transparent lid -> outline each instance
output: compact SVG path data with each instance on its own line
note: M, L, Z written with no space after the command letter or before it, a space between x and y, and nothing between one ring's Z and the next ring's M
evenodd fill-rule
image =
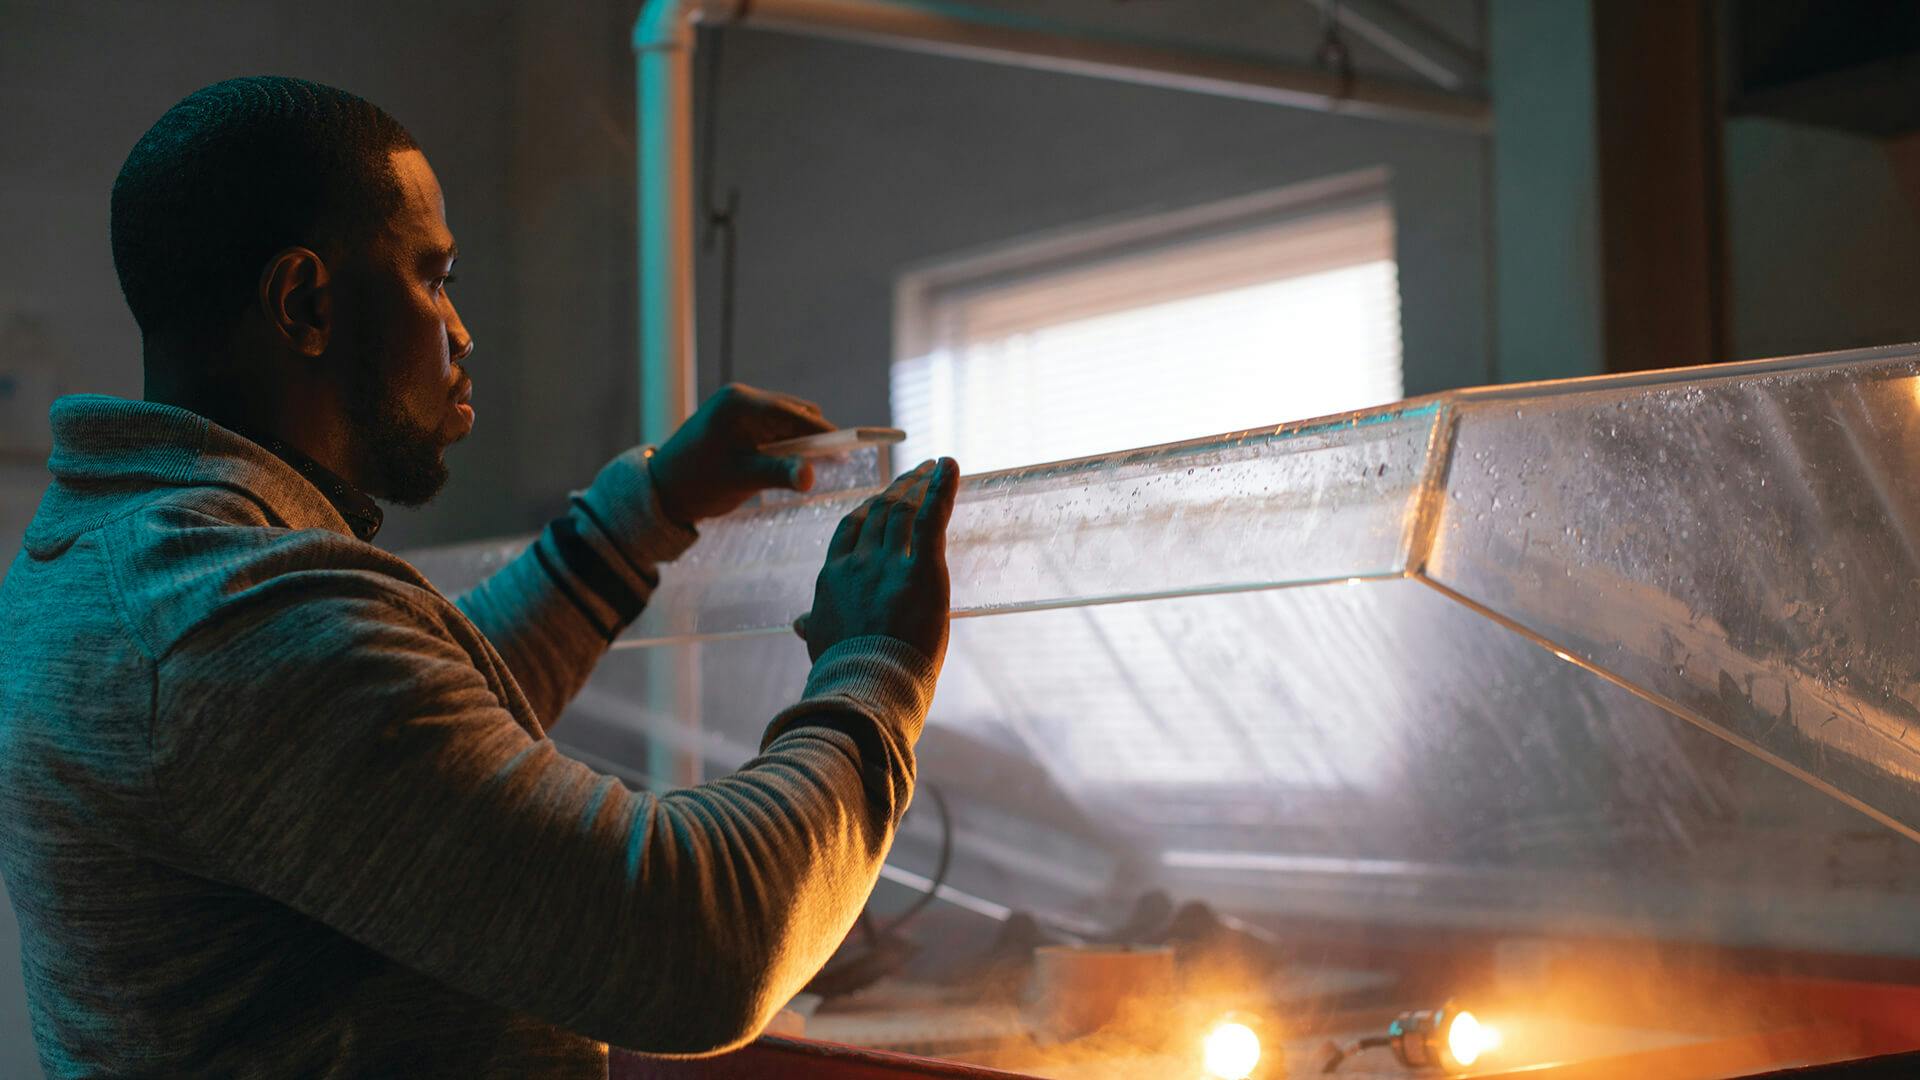
M967 478L951 529L954 640L920 752L922 781L939 789L953 841L921 798L907 820L876 904L899 907L937 876L946 901L989 922L1037 911L1057 927L1110 927L1153 890L1272 928L1300 920L1557 937L1572 935L1920 957L1920 925L1906 915L1920 886L1920 686L1920 479L1920 350L1900 348L1645 375L1455 392L1349 416ZM697 760L710 776L750 757L765 722L800 691L808 657L786 627L807 608L827 536L866 486L750 510L710 525L570 711L559 736L581 756L635 778L665 776L663 753ZM437 583L455 590L520 546L506 541L424 554L418 561ZM956 953L982 946L956 931L943 944Z

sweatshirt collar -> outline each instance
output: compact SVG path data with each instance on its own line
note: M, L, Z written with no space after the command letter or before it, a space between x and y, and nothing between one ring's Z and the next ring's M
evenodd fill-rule
M243 437L268 451L293 468L325 497L356 537L365 542L371 542L378 533L383 523L383 512L375 501L349 482L294 447L274 437L248 432Z
M256 502L276 525L293 529L319 528L358 537L345 512L320 485L331 474L322 469L310 475L258 443L190 411L170 405L82 393L57 399L50 411L54 447L47 464L59 487L76 499L90 491L105 494L131 486L220 486L237 492ZM361 514L371 501L336 477L347 507ZM80 512L67 526L93 514Z

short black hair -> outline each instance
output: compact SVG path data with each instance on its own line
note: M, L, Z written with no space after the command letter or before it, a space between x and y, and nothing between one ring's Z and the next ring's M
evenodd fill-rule
M159 341L199 348L218 347L255 294L261 271L272 256L287 247L372 237L404 200L389 160L392 152L418 148L410 134L391 115L353 94L311 81L278 75L230 79L199 89L172 107L138 140L120 170L112 189L110 227L114 264L125 299L148 344Z

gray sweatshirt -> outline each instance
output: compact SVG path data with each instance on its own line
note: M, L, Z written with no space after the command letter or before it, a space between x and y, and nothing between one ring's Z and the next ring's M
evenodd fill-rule
M902 642L878 637L841 642L818 660L798 703L771 721L759 757L725 779L655 798L561 755L545 733L656 580L654 567L694 541L660 514L642 454L617 457L525 553L456 603L443 598L405 561L354 538L336 508L289 464L186 410L98 396L56 402L50 488L0 589L0 868L18 915L31 1019L43 1066L52 1077L156 1075L603 1077L609 1044L671 1055L712 1052L747 1041L829 956L864 904L912 790L915 744L935 680L929 660Z

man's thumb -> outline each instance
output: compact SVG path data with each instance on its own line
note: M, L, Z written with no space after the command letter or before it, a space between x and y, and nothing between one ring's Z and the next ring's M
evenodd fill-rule
M787 489L804 492L812 487L814 476L812 466L805 458L758 455L752 468L753 477L762 487Z

